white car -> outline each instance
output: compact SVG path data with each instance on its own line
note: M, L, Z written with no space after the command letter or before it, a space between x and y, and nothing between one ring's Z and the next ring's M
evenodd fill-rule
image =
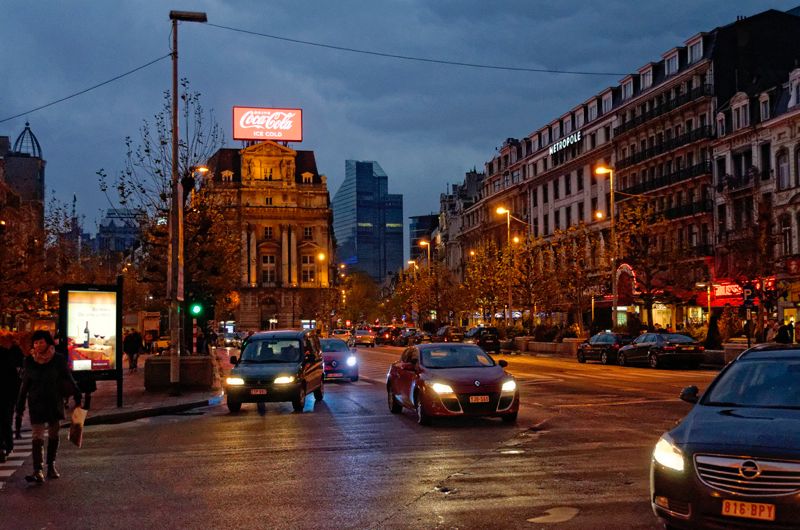
M346 329L334 329L331 333L331 338L337 338L347 342L349 341L352 335L350 330Z
M360 344L370 347L375 347L375 336L372 331L368 330L356 330L355 335L350 338L349 343L352 346L356 346Z

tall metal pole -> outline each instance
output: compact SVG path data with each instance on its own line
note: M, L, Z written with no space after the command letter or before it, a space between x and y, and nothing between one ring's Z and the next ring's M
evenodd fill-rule
M511 243L510 228L511 212L507 208L506 212L507 222L507 246L509 263L509 267L507 281L507 311L505 317L505 322L507 328L511 317L512 294L511 287L511 269L513 265L511 259Z
M609 169L609 180L610 194L609 207L611 239L612 251L611 255L612 275L612 330L617 324L617 308L618 304L617 287L617 279L616 260L617 246L615 230L615 207L614 184L614 170Z
M178 162L178 19L172 18L172 154L171 191L171 202L169 228L170 237L169 248L169 265L168 294L170 302L169 311L170 341L170 390L172 394L180 394L180 358L182 346L181 342L182 319L180 313L180 303L183 298L183 290L181 270L183 266L183 235L181 213L182 197L180 197L180 190Z

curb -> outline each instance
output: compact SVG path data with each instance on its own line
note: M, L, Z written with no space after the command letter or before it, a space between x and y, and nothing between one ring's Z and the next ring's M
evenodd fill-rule
M187 411L193 409L208 406L222 404L222 393L218 395L208 398L208 399L150 408L139 409L119 412L110 412L106 414L100 414L96 416L92 416L90 410L85 422L86 426L109 424L119 424L134 421L142 418L173 414Z

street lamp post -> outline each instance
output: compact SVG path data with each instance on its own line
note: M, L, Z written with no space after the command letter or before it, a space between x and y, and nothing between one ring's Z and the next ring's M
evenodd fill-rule
M172 22L172 140L171 197L169 228L170 240L169 238L167 294L170 304L169 318L170 334L170 381L171 393L178 394L180 381L180 360L183 330L180 306L184 299L183 271L184 267L183 199L181 183L179 179L178 138L178 21L197 22L207 22L207 14L200 12L170 11L169 17Z
M506 214L507 236L507 247L509 259L509 266L511 266L510 258L511 254L511 227L510 223L511 219L511 211L503 206L496 208L496 214L501 215ZM508 327L511 315L512 299L512 295L510 273L507 282L507 310L505 313L505 323Z
M617 322L617 307L618 303L617 296L616 245L615 222L615 207L614 184L614 169L600 165L595 170L595 174L600 175L609 174L609 205L611 252L611 274L612 296L612 308L611 312L612 324L612 331Z
M430 250L431 244L429 241L424 240L419 242L420 247L421 246L426 247L427 251L427 264L430 274L431 260L431 254Z

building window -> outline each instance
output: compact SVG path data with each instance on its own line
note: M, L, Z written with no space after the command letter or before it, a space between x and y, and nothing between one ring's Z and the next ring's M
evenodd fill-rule
M313 255L301 255L301 279L303 283L311 283L315 281L315 273L316 265Z
M719 136L723 136L726 134L725 127L725 120L724 115L720 115L717 119L717 133Z
M265 227L264 228L264 239L267 240L272 240L273 238L273 227L269 226Z
M610 112L612 107L612 95L610 94L606 94L608 95L603 96L602 103L602 110L603 114Z
M582 127L584 123L584 109L582 106L577 112L575 115L575 121L576 129L578 129Z
M694 63L700 60L703 54L702 39L694 43L689 46L689 64Z
M641 90L644 90L648 88L652 85L652 70L647 70L640 75L640 82Z
M564 175L565 191L565 196L569 196L572 192L571 187L571 173L570 175L569 173Z
M576 174L577 183L577 187L578 191L582 191L584 188L584 183L583 168L578 168Z
M568 228L571 224L572 210L571 205L570 205L565 208L565 218L564 220L565 228Z
M558 200L560 197L559 182L559 178L557 178L552 181L553 183L553 196L554 200Z
M769 107L769 100L767 96L767 99L761 100L760 104L761 116L760 115L761 121L765 121L769 119L770 118Z
M633 95L633 84L632 80L629 80L622 85L622 98L625 100L630 99Z
M776 156L777 184L780 190L788 189L790 187L789 174L789 158L786 150L781 150Z
M669 76L677 73L678 69L678 54L676 53L666 58L665 63L665 67L666 75Z
M267 196L265 199L265 205L267 206L271 206L273 205L273 201L271 196Z
M275 255L262 255L261 264L261 280L262 284L272 284L276 282L276 259Z
M313 228L311 227L304 227L303 232L303 239L306 240L312 240L313 238Z
M302 180L303 184L312 184L313 180L313 175L309 173L304 173L302 176Z
M542 187L543 192L542 193L542 201L545 205L549 202L548 191L548 187L547 183L544 183Z
M597 106L596 102L593 102L589 104L588 111L588 120L591 121L595 120L597 117Z
M535 208L538 206L538 190L533 188L532 193L532 207Z
M585 206L583 202L579 202L577 205L578 220L578 224L579 223L585 222Z
M544 214L543 219L543 235L548 235L549 233L549 223L548 214Z

